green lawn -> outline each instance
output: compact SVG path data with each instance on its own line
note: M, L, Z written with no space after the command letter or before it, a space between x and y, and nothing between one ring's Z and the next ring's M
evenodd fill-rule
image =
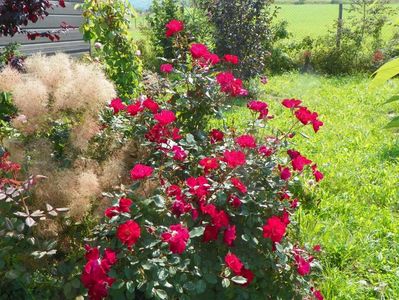
M279 19L288 21L288 29L293 35L293 39L301 39L306 36L316 37L327 33L330 28L334 30L333 26L338 17L338 4L308 4L300 5L280 4L281 9L278 17ZM390 38L392 34L392 27L388 26L384 29L383 34L386 39ZM391 4L392 8L399 12L399 4ZM344 20L348 13L344 10ZM348 7L348 5L344 5L344 9ZM399 16L398 13L394 19Z
M306 4L302 5L282 4L276 4L281 8L278 15L278 19L288 21L288 29L292 36L293 39L301 39L306 36L317 37L327 33L330 29L334 30L334 23L338 16L338 5L334 4ZM145 24L145 18L142 14L137 19L132 21L132 33L136 39L144 38L142 34L139 30L139 26ZM392 35L392 26L386 26L383 31L384 38L389 39ZM398 12L394 20L399 17L399 3L390 5ZM344 11L344 18L347 13ZM344 5L344 7L348 7L348 5Z
M321 287L326 299L399 299L399 138L394 132L383 129L388 120L389 111L399 111L399 105L381 105L384 99L399 89L399 82L394 82L377 92L368 92L369 78L350 77L338 79L308 75L288 74L271 78L265 90L271 109L276 115L288 112L280 107L280 99L287 97L295 97L303 100L310 109L319 112L325 125L316 136L309 131L310 139L300 139L297 148L319 164L320 169L325 173L325 180L317 187L307 187L304 194L301 198L303 205L298 215L301 231L299 236L303 243L321 244L323 249L322 264L324 268ZM244 122L248 112L244 106L236 106L228 118L236 123ZM281 123L281 127L289 125Z

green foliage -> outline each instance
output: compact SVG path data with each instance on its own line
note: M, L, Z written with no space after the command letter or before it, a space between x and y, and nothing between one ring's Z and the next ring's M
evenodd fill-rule
M237 55L241 58L242 62L239 71L240 77L247 78L260 74L266 69L265 60L268 55L272 47L271 40L273 39L272 26L272 22L276 15L276 10L271 7L271 1L267 0L234 0L230 1L216 0L202 0L201 5L207 12L211 23L214 28L214 37L216 45L216 51L218 55L232 54Z
M375 76L371 84L371 88L379 87L383 85L386 81L398 75L399 73L399 58L397 58L385 64L377 70L374 74ZM394 117L386 126L386 128L398 128L399 126L399 117ZM390 103L394 102L399 101L399 95L395 95L388 99L385 103Z
M143 27L144 32L149 38L152 45L153 51L157 57L162 57L168 59L173 58L175 54L172 46L172 40L167 38L165 34L166 31L165 24L174 19L183 21L185 25L186 30L191 33L190 41L194 35L197 42L206 43L212 46L213 42L212 35L212 29L204 12L197 1L193 0L189 1L157 0L152 2L150 11L151 13L146 16L147 26ZM158 69L160 61L154 66Z
M154 0L151 6L151 13L146 18L149 27L147 33L149 36L157 56L163 57L169 59L174 56L174 52L172 48L172 40L166 37L165 33L166 31L165 25L171 20L175 19L179 20L182 19L183 11L182 13L182 8L179 4L179 1L171 0Z
M137 46L129 34L131 18L135 17L135 13L129 2L124 0L108 0L102 1L90 0L86 0L81 6L85 20L81 27L85 40L95 42L94 47L95 49L93 54L103 62L107 76L113 81L120 96L126 98L130 98L138 95L140 88L140 82L142 74L142 64L137 51Z

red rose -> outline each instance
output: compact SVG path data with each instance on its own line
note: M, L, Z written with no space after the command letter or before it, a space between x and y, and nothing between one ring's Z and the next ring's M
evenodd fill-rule
M324 123L318 119L318 115L316 112L312 112L307 109L309 108L304 107L300 107L295 111L295 115L300 122L304 125L312 124L313 128L316 133L319 131L320 127L324 125Z
M246 278L247 282L241 285L244 287L247 287L253 280L255 276L252 271L248 270L250 269L242 268L241 273L240 275L245 278Z
M222 92L228 94L233 97L241 96L245 96L248 95L248 91L243 88L243 85L241 80L237 78L235 78L233 74L229 72L220 72L216 77L216 79L220 86Z
M202 176L201 176L197 178L191 177L186 180L186 184L190 187L189 191L192 195L196 195L200 198L205 197L207 193L210 186L206 177Z
M285 99L282 101L282 105L286 107L287 108L297 108L301 105L302 101L301 100L293 99Z
M132 116L136 116L137 114L143 110L142 103L140 101L136 101L136 102L127 106L127 112Z
M86 244L84 247L85 247L86 252L85 257L87 261L91 260L95 260L99 259L100 256L99 249L98 247L93 248Z
M225 61L230 63L236 65L239 63L239 59L238 56L229 54L225 54L227 55L224 55L224 59Z
M217 143L215 142L223 141L224 137L224 133L221 131L216 129L212 129L210 133L210 139L212 144Z
M114 114L116 114L126 109L126 105L124 104L120 98L116 98L116 99L111 100L111 102L109 106L110 107L114 110Z
M220 59L217 54L210 53L209 52L202 56L201 58L203 59L200 61L200 65L204 67L204 66L213 65L217 65L215 64L219 63Z
M297 266L297 271L299 275L304 276L310 273L311 269L310 262L305 259L301 256L297 254L294 256Z
M214 225L218 228L227 227L229 224L229 219L227 213L224 211L222 210L218 212L211 216L212 217L212 221L213 225Z
M140 237L141 235L141 231L140 227L136 222L132 220L129 220L119 226L116 234L118 238L122 243L130 248L131 246L135 244Z
M316 299L317 300L324 300L324 298L320 290L316 290L313 288L310 290L312 291L314 296Z
M225 229L224 234L223 240L226 245L231 246L236 238L236 226L234 225L230 225Z
M169 197L176 196L181 196L182 192L181 193L181 188L177 185L172 185L167 188L166 192Z
M236 274L240 274L242 269L244 265L243 264L237 256L232 253L228 253L225 257L225 262L228 267Z
M165 126L169 124L174 122L176 119L176 117L173 111L167 110L162 110L162 111L154 115L155 120L157 120L161 126Z
M142 164L136 164L130 172L131 178L133 180L137 180L144 179L152 175L153 171L153 168Z
M173 69L173 65L169 64L163 64L160 66L160 70L162 73L166 73L168 74L172 72L174 68Z
M296 198L292 200L290 207L294 209L298 207L299 202L297 198Z
M133 203L133 201L131 199L127 198L121 198L119 201L119 210L120 212L124 212L126 213L130 211L130 208Z
M260 146L258 151L261 155L262 154L267 157L271 156L273 153L273 149L269 148L268 147L263 145L264 146Z
M321 246L318 244L314 246L313 249L315 252L320 252L321 250Z
M287 225L277 216L273 216L267 220L267 225L266 223L263 227L263 237L268 238L269 238L275 243L280 243L282 239L285 234Z
M203 167L206 174L209 170L213 170L218 168L219 166L219 162L217 158L207 157L205 157L199 161L199 165Z
M279 165L280 174L280 178L283 180L288 181L291 177L291 172L289 168L287 167L283 168L280 166Z
M312 166L312 171L316 181L317 182L321 181L324 177L323 173L322 173L317 169L317 165L315 164L313 165Z
M147 99L143 101L142 105L149 110L154 114L159 110L159 105L153 99L149 98L147 98Z
M182 147L176 145L172 147L172 151L174 152L174 159L180 161L184 161L186 159L187 155L187 154Z
M100 300L108 296L108 288L111 287L115 280L115 279L109 277L99 261L100 260L89 260L84 267L81 277L81 280L84 287L88 289L89 299L94 300Z
M246 192L247 194L247 188L242 182L239 178L231 178L230 180L233 185L234 185L236 189L245 194Z
M171 225L169 229L170 231L162 234L162 237L163 241L168 243L170 251L175 254L182 254L186 248L186 245L189 238L189 233L188 229L180 224L176 224L178 225Z
M250 101L247 105L248 108L253 111L261 113L260 114L258 118L259 119L264 119L268 114L268 107L267 103L261 101L257 101L253 100L255 101Z
M108 216L106 217L111 218L117 215L122 212L124 212L126 213L130 211L130 208L133 202L131 199L125 198L121 198L119 201L119 202L118 206L114 206L110 207L105 210L105 216Z
M321 127L325 124L323 122L317 119L316 119L312 121L312 126L315 132L317 133L319 131L320 127Z
M256 146L256 141L254 137L248 134L249 135L242 135L235 139L235 141L237 144L243 148L255 148Z
M244 164L245 164L246 160L246 157L244 153L240 151L233 151L226 150L223 154L224 158L222 159L227 163L228 167L233 168L235 168Z
M242 203L238 196L237 196L233 194L231 196L230 194L227 200L231 205L232 206L235 208L239 208L242 204Z
M201 44L197 43L199 44L192 44L190 50L191 54L194 59L198 59L203 57L209 54L209 50L208 49L205 45Z
M86 244L86 255L85 255L87 262L84 268L81 276L81 280L84 287L88 289L89 299L100 300L108 296L108 288L112 286L115 280L107 275L112 265L116 263L117 260L115 252L109 249L105 249L103 258L101 260L99 256L98 248L92 248Z
M303 156L297 151L291 150L286 151L292 160L291 163L294 170L299 172L303 171L305 165L309 165L313 162L312 161Z
M170 37L183 30L184 30L184 24L182 21L176 20L171 20L170 22L165 25L166 29L166 37Z
M208 242L213 240L217 240L218 238L219 228L213 225L206 225L205 228L203 235L203 242Z

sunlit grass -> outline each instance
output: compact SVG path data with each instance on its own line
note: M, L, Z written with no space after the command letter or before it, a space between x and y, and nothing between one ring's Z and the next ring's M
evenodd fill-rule
M387 114L391 111L399 111L399 105L382 105L383 100L399 89L399 82L390 83L378 92L368 91L369 78L355 77L331 78L308 75L289 74L280 76L272 77L265 90L267 96L264 100L269 102L273 113L278 115L287 113L278 102L285 97L293 97L301 99L312 110L319 112L325 125L317 135L309 133L309 139L299 137L297 148L319 164L320 169L325 173L325 180L316 188L307 188L301 198L303 203L298 216L301 230L299 236L303 243L315 244L319 242L324 250L322 255L323 277L320 281L322 290L327 299L399 299L399 142L396 134L383 128L389 118ZM242 104L234 107L228 119L238 124L245 124L248 115L246 107ZM279 127L287 125L280 122Z

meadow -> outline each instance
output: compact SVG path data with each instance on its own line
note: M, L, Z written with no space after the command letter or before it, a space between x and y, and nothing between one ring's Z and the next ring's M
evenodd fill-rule
M329 30L336 31L335 24L338 17L338 4L305 4L301 5L285 4L280 1L277 4L279 11L277 20L284 20L288 22L288 30L291 34L291 39L300 40L307 36L318 37L327 34ZM140 25L145 25L145 16L142 14L132 21L132 33L134 37L138 39L144 36L139 31ZM383 36L386 40L392 37L392 25L384 27L383 32ZM390 6L397 12L395 16L391 21L395 21L399 16L399 3L395 3ZM346 9L350 6L346 4L344 7L344 20L348 13Z
M338 17L338 4L305 4L301 5L283 4L277 4L281 8L278 15L278 20L286 20L288 23L288 29L291 34L293 39L301 39L306 36L317 37L325 34L330 30L335 31L335 23ZM392 26L386 26L383 31L383 36L387 39L391 38L392 30ZM399 11L399 3L391 4L391 7L397 12ZM344 5L344 21L348 14L347 9L350 5ZM399 17L398 13L396 13L396 17L395 18Z
M385 99L399 89L399 81L392 82L380 90L374 91L367 90L371 79L367 77L353 77L331 78L313 75L295 74L287 74L271 77L270 82L262 89L273 115L288 114L280 105L280 101L286 97L302 99L305 105L320 113L325 125L316 136L309 132L310 139L303 138L296 147L318 163L325 175L325 180L318 186L306 183L301 200L301 206L297 221L300 223L299 241L313 245L319 242L323 250L322 260L323 276L321 287L326 299L399 299L399 187L398 183L399 165L399 145L397 133L382 128L389 121L389 114L399 109L399 105L382 105ZM244 104L236 103L229 116L229 121L243 125L249 113ZM279 124L284 129L285 123Z

